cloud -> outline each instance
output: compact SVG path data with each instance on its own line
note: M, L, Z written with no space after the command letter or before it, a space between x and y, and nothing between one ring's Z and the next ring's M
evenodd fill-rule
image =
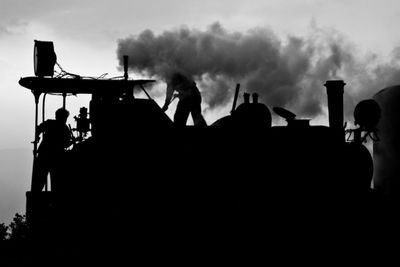
M9 33L6 27L5 26L0 24L0 38L5 35L8 34L9 34Z
M18 22L14 22L6 24L7 23L1 24L0 25L0 38L5 36L16 35L25 33L28 23L19 21Z
M245 32L228 31L220 23L213 23L204 31L184 27L165 31L157 35L150 30L118 40L117 54L122 67L122 55L130 55L130 69L139 73L160 79L165 81L172 71L182 71L194 78L202 91L203 97L211 110L225 105L231 100L235 84L240 82L245 90L259 93L261 100L269 106L280 106L292 109L300 116L315 117L322 114L326 101L325 89L322 85L329 79L343 79L347 84L345 96L345 110L347 118L351 117L354 106L362 99L371 98L374 93L385 86L400 82L399 74L400 68L400 48L394 51L391 62L382 62L378 56L357 51L357 46L336 30L319 28L314 25L309 36L289 36L285 39L281 39L271 30L264 28L255 28Z

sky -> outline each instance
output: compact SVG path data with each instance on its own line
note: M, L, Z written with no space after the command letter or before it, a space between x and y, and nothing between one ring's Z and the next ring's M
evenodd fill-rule
M323 82L328 79L342 79L346 81L345 106L346 119L351 120L351 114L355 104L362 99L372 97L374 93L387 86L399 84L400 54L400 2L395 0L289 0L254 0L250 1L232 0L171 1L153 0L142 1L130 0L97 1L79 0L62 1L54 0L0 0L0 218L0 222L9 222L16 212L25 213L25 193L30 187L30 174L32 166L32 142L34 133L34 103L32 93L18 84L20 77L34 76L33 63L33 50L34 40L53 41L58 62L64 70L85 76L98 77L106 72L108 77L121 76L120 59L123 53L130 55L130 78L156 78L159 82L149 93L162 106L166 75L165 69L176 68L185 71L194 77L203 95L203 112L208 124L228 114L235 84L241 82L243 90L255 91L261 95L261 100L269 106L279 105L288 108L301 116L312 118L314 124L327 124ZM67 99L67 108L76 116L80 107L88 104L88 98L78 96ZM54 118L54 112L62 103L60 97L48 96L46 104L45 118ZM167 114L171 116L175 108L171 107ZM71 115L69 123L75 125ZM177 45L171 51L171 44Z

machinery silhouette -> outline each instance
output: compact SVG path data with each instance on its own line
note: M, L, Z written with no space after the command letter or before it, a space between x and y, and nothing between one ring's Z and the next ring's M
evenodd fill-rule
M124 77L116 79L94 78L66 75L54 77L47 64L55 64L52 45L36 40L35 51L42 51L35 59L35 77L20 78L20 85L30 90L35 97L37 126L40 97L50 93L62 94L65 106L67 95L90 94L91 98L89 112L82 110L82 115L76 118L81 139L67 152L67 157L59 191L27 192L27 216L37 240L55 240L61 246L71 244L83 251L88 243L94 249L83 253L94 257L100 252L131 255L132 251L138 254L164 253L172 257L184 254L199 256L218 251L220 247L232 249L245 243L254 244L257 239L280 240L285 237L302 238L315 236L326 227L341 225L344 219L361 221L365 231L369 226L368 219L375 211L373 191L371 187L373 164L371 154L360 139L346 140L343 115L343 92L345 83L339 79L325 82L328 98L329 126L311 126L308 120L298 120L293 112L277 107L272 110L288 121L288 126L271 126L272 114L267 106L258 102L258 96L254 93L251 103L249 94L244 94L244 102L236 108L239 88L238 85L231 114L218 120L206 127L175 127L173 123L146 91L144 87L155 80L132 80L128 76L126 57ZM355 118L366 127L358 131L371 131L373 125L366 123L362 114ZM104 231L113 220L120 224L106 237ZM148 99L134 98L135 89L144 90ZM341 235L348 226L339 229L332 227L329 236ZM76 237L83 242L76 244ZM122 245L128 239L129 245Z

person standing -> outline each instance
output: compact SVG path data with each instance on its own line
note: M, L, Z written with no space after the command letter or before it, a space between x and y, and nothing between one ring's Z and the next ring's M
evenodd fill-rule
M207 124L203 117L201 113L201 95L196 85L196 83L180 73L174 73L171 78L167 85L166 96L165 102L162 108L163 111L166 111L173 98L177 97L179 99L174 116L174 123L179 126L184 126L186 125L189 114L191 114L195 126L207 126Z
M59 178L63 169L63 165L65 164L65 149L69 147L72 143L72 136L69 128L66 123L69 113L67 109L61 108L55 112L55 119L49 119L45 121L38 126L36 140L39 140L40 133L43 133L43 137L37 152L34 163L32 181L32 191L37 192L42 191L47 181L48 174L50 173L52 191L57 191L59 188Z

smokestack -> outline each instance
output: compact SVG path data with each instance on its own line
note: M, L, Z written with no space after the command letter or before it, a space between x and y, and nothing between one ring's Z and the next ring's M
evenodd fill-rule
M128 72L129 56L125 55L123 56L124 66L124 77L126 81L128 78Z
M342 80L328 80L324 85L327 90L328 101L329 123L330 128L333 129L335 136L337 136L337 140L345 142L344 127L344 121L343 100L344 86L347 84Z

